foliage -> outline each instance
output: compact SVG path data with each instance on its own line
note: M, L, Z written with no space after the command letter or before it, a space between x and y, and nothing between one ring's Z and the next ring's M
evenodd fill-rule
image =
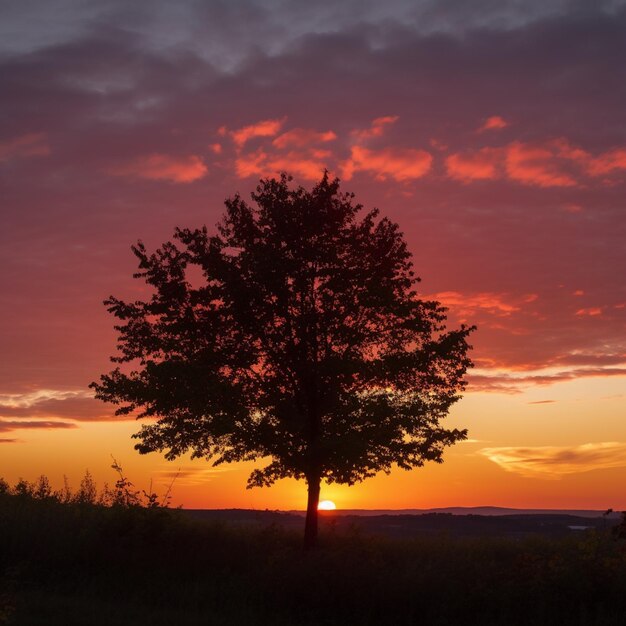
M510 626L573 624L580 626L617 626L626 623L626 543L608 532L590 532L560 540L532 537L520 540L458 538L442 535L396 540L322 528L320 550L303 555L298 537L275 526L240 527L196 521L177 510L70 503L21 495L0 494L0 591L6 623L18 626L89 624L93 626L143 624L200 626L208 623L257 625L348 626L406 626L424 622L433 626L503 625Z
M97 501L97 488L94 480L88 469L81 481L78 492L75 496L75 502L85 504L87 503L92 504Z
M27 500L51 501L59 504L76 505L97 505L105 507L138 508L168 508L171 498L172 482L162 497L152 491L152 483L148 492L135 490L133 484L125 475L119 463L113 458L112 469L119 475L113 491L105 484L100 492L89 470L86 471L76 492L73 492L65 475L62 489L53 490L47 476L41 475L34 483L21 478L12 486L4 479L0 477L0 496L12 496Z
M614 532L618 538L626 540L626 511L622 513L622 517L619 525L614 528Z
M473 328L445 329L445 308L418 296L410 254L398 226L374 210L367 213L327 175L311 190L290 187L290 177L263 180L252 195L253 207L237 196L226 201L226 213L214 235L204 229L176 229L174 239L151 254L140 241L133 249L140 263L136 275L151 287L154 295L146 301L126 302L112 296L104 302L119 321L118 367L92 385L98 398L118 405L117 414L156 418L137 433L139 452L164 451L169 460L190 450L195 457L211 458L217 463L269 458L268 466L252 471L248 486L268 485L285 476L305 480L318 495L320 480L352 484L397 465L405 470L441 460L444 448L466 437L466 430L446 429L440 423L465 386L464 375L469 365L467 337Z

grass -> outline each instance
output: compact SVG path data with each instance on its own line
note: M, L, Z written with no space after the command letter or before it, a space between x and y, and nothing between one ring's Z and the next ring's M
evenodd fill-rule
M301 548L301 535L277 527L247 528L196 520L168 508L111 501L98 504L92 490L88 500L51 494L43 495L22 487L20 493L6 488L0 495L0 624L19 626L212 625L297 625L310 626L407 624L451 625L523 625L614 626L626 624L626 542L609 532L592 532L558 541L539 537L522 540L457 538L445 536L399 540L363 536L356 532L328 532L322 535L319 550L305 554Z

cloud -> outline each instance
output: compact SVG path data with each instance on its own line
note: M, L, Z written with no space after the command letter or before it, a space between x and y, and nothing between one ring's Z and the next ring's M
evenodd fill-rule
M57 0L52 7L48 1L2 4L2 22L7 24L0 39L0 51L7 55L28 54L63 42L79 40L87 36L101 23L126 26L137 40L139 49L156 50L186 48L213 65L231 71L256 54L279 56L307 35L314 34L323 36L339 32L348 32L368 27L373 30L372 39L375 44L378 31L371 27L398 23L420 36L449 34L458 37L473 32L521 30L544 20L561 22L580 5L560 0L538 0L487 2L483 0L470 6L466 2L452 1L442 4L433 0L391 0L385 3L364 3L360 0L343 0L340 6L329 0L321 0L312 6L304 3L277 4L263 0L248 0L236 3L220 2L197 3L190 0L179 0L174 11L167 2L139 3L131 5L121 0L110 0L105 4L97 0ZM584 15L613 17L622 4L619 0L596 0L591 6L584 5Z
M466 294L453 291L447 291L433 294L426 297L439 301L445 306L454 309L457 314L464 317L473 315L478 311L485 312L491 315L501 317L506 317L521 310L524 305L534 302L537 298L537 294L528 294L521 296L513 297L508 294L484 292L484 293Z
M382 137L388 127L398 121L399 116L382 116L374 119L368 129L351 130L352 144L349 157L340 162L340 155L347 139L332 131L319 131L308 128L296 127L276 136L287 118L265 120L230 133L239 149L234 163L237 176L243 178L253 175L270 175L287 170L308 180L313 180L319 176L320 168L329 168L339 162L342 177L349 181L357 171L369 172L380 183L390 179L403 182L420 178L429 172L435 163L432 154L424 150L391 146L375 149L364 145L369 140ZM485 146L469 150L453 151L445 156L446 146L432 139L429 143L442 153L448 178L467 184L482 181L506 180L540 188L579 187L585 176L595 176L621 169L620 152L615 150L610 157L602 154L597 157L562 137L543 141L527 142L515 141L503 146ZM248 153L241 152L246 142L253 137L275 139ZM334 151L315 149L315 146L335 141ZM504 121L497 116L491 119L490 128L501 128ZM565 211L579 212L579 205L565 203ZM219 143L209 147L218 155L223 148ZM222 135L228 133L223 125L219 130Z
M0 419L0 432L10 432L14 430L27 429L72 429L77 428L77 424L68 422L54 421L11 420L6 420Z
M576 186L577 182L573 177L562 169L556 159L558 153L554 144L545 144L535 145L519 142L514 142L507 147L505 162L507 174L510 179L526 184L542 187L569 187Z
M304 179L324 164L339 172L356 145L377 153L425 146L435 157L426 173L408 190L389 173L377 179L378 165L342 187L400 224L427 290L497 295L515 310L474 306L467 321L480 327L472 338L474 359L493 367L532 370L548 365L565 370L570 357L580 368L607 365L626 349L623 315L613 306L626 302L623 203L625 187L621 152L626 144L622 67L614 59L626 57L626 10L590 2L583 15L569 2L484 3L481 11L457 1L448 6L410 2L373 3L356 12L340 3L293 3L276 12L259 3L180 3L148 9L117 0L101 5L63 0L64 12L35 0L25 3L0 3L7 37L0 37L0 69L4 86L0 113L12 124L5 142L44 130L55 158L23 158L2 181L2 209L9 226L0 233L2 273L0 323L13 331L2 338L0 374L7 385L58 387L83 385L98 374L113 343L110 320L99 305L103 295L132 289L127 243L140 236L156 242L170 237L170 225L216 224L223 210L223 199L239 189L244 194L252 181L239 179L239 174L263 175L292 161ZM201 184L111 184L108 168L150 154L197 155L209 167ZM279 148L271 142L294 128L336 133L337 140ZM274 134L251 139L238 148L229 133L259 120L283 120L290 120ZM525 149L515 171L522 180L508 178L506 156L513 135ZM495 112L513 124L503 131L475 132L478 123ZM485 149L502 151L494 179L480 178L494 171L472 160L489 154ZM444 159L458 154L456 180L482 184L451 184ZM528 172L528 150L540 147L539 172ZM576 309L601 306L602 316L575 316ZM577 185L553 186L554 176L569 176ZM539 293L537 302L525 306L520 293ZM573 306L571 292L580 287L587 295ZM328 157L308 150L311 146L333 149ZM77 398L60 404L82 411ZM224 148L219 156L209 146L218 140ZM85 415L97 415L83 399ZM459 311L449 310L452 325Z
M294 147L300 148L315 144L324 143L336 140L338 136L332 131L320 132L309 129L299 128L294 128L280 135L273 140L272 144L279 149Z
M557 402L554 400L542 400L540 401L534 401L527 403L533 405L547 404L551 404Z
M311 157L295 152L280 156L275 156L269 159L266 164L270 174L275 176L277 172L286 171L304 179L309 180L316 181L320 179L327 164L323 155L321 158Z
M382 116L373 120L369 128L365 129L357 129L352 131L352 135L362 141L382 136L385 132L388 126L395 124L399 118L399 116Z
M350 180L354 173L361 171L371 173L376 180L384 181L390 178L399 182L405 182L418 179L426 175L431 168L433 158L431 154L424 150L417 149L388 147L378 150L371 150L362 146L353 146L350 157L343 165L343 176L344 180Z
M471 373L467 376L468 384L468 392L490 392L514 394L522 393L525 388L536 386L546 386L558 383L571 381L582 378L597 377L626 377L626 367L584 367L558 371L540 370L529 373L506 372L482 373Z
M13 438L0 438L0 444L7 443L16 443L20 441L20 440Z
M500 169L503 159L502 150L497 148L484 147L473 153L456 153L449 156L445 159L447 173L451 178L465 182L472 182L478 180L492 180L501 177Z
M505 121L502 117L498 116L491 116L485 120L483 124L477 129L477 133L481 133L485 131L492 130L500 130L509 126L509 123Z
M94 398L92 392L84 390L64 390L42 389L36 391L19 394L0 394L0 418L52 418L69 419L82 421L93 420L107 420L112 419L113 410Z
M602 176L612 173L616 170L626 170L626 148L620 148L614 150L608 151L587 162L587 169L590 175L595 176Z
M216 467L208 465L203 466L182 466L175 469L170 466L155 472L157 480L164 482L174 482L175 485L188 486L201 485L210 482L220 475L235 469L233 466L223 466Z
M626 353L614 352L600 352L596 353L584 352L579 352L575 351L568 354L559 355L558 360L559 364L579 366L592 366L596 367L601 366L626 364Z
M269 137L274 136L279 132L283 125L286 118L280 119L269 119L260 121L231 132L231 135L236 146L241 149L250 139L260 137Z
M602 315L602 308L598 307L591 307L589 308L582 308L576 311L575 315L581 317L587 316L590 317L598 316Z
M307 180L316 180L320 179L324 171L328 166L327 158L331 153L319 152L306 153L298 152L291 152L283 154L271 154L259 148L256 152L240 154L235 161L235 170L238 178L246 178L252 176L274 176L281 172L286 171Z
M94 394L85 390L65 390L41 389L32 392L17 394L0 394L0 407L5 408L23 408L28 409L50 400L56 400L63 401L76 398L92 398Z
M482 180L495 180L504 177L511 181L542 188L559 187L574 187L580 185L585 177L596 177L608 175L626 169L626 149L618 149L600 154L596 157L587 151L571 143L567 138L562 138L530 142L514 141L503 147L493 147L487 146L476 149L453 153L446 157L446 169L449 177L467 183ZM566 203L563 210L576 214L582 210L579 204Z
M175 157L164 154L155 153L145 156L136 158L122 165L109 168L108 172L114 175L153 180L163 180L175 183L191 183L206 176L208 169L199 156L191 155L184 157Z
M624 333L624 309L617 308L623 287L615 285L613 293L607 293L603 281L584 290L584 296L573 297L574 286L580 285L579 276L573 277L572 284L555 288L544 282L542 272L550 271L539 264L532 270L534 280L524 280L531 277L524 268L517 274L527 287L538 291L525 293L453 291L427 294L423 297L440 301L449 309L447 314L451 324L469 323L478 325L478 331L473 337L473 359L482 367L490 367L494 372L517 371L551 373L569 370L571 366L588 369L588 373L595 372L596 368L626 364L626 337ZM601 309L601 314L589 315L587 309L576 315L586 299L598 302L601 293L602 300L596 308ZM495 285L507 284L507 271L501 274L497 266L485 263L491 267L489 275L498 274ZM502 254L514 238L512 226L511 237L502 240ZM526 244L532 247L534 241L530 238ZM495 387L493 380L484 382ZM518 254L527 254L521 247ZM521 256L520 263L529 257ZM509 389L509 380L504 386ZM478 265L474 271L481 271ZM573 258L567 263L576 262Z
M45 133L28 133L0 143L0 163L19 158L26 158L40 156L46 156L50 154L50 148L47 142Z
M78 427L76 422L63 421L67 419L77 420L98 419L110 419L110 415L102 405L94 399L91 392L83 390L67 390L41 389L25 393L0 394L0 432L10 432L23 429L33 430L44 429L73 429Z
M237 157L235 161L235 167L236 175L240 178L246 178L252 176L262 175L266 172L268 155L265 151L260 149L254 152L243 154Z
M240 178L246 178L252 176L270 176L282 171L286 171L307 180L318 180L324 169L333 170L338 162L337 153L315 146L338 140L338 135L333 131L319 131L297 127L289 130L276 137L269 145L263 145L255 150L247 152L240 150L234 162L236 175ZM422 177L430 170L433 159L431 154L423 150L408 148L392 148L372 149L359 145L352 145L350 153L350 157L339 165L343 178L348 181L358 171L370 173L377 181L393 180L404 182ZM243 135L238 144L241 148L249 136L266 137L275 135L278 131L278 124L282 125L284 120L270 120L236 131ZM394 123L399 118L392 116L375 118L369 129L351 132L360 140L382 136L386 126Z
M560 138L543 144L547 149L553 151L553 158L559 158L570 162L574 164L579 168L581 172L591 177L601 177L609 175L617 171L626 170L626 148L622 147L600 153L598 156L594 156L589 152L580 147L573 144L565 138Z
M626 467L626 443L612 442L601 442L569 447L544 446L538 447L497 447L485 448L477 452L507 471L515 473L527 478L558 479L567 475L595 470L622 467Z

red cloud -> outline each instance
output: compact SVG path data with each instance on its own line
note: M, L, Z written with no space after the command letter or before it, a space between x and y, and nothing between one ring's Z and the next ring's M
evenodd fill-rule
M485 147L473 152L455 153L445 158L448 177L465 182L500 178L502 168L507 178L528 185L543 187L570 187L578 185L578 178L585 175L593 177L603 176L622 170L626 170L626 149L620 148L605 152L596 157L580 147L570 144L566 138L559 138L537 143L513 142L501 148ZM582 207L571 203L562 207L569 212L580 212Z
M558 157L576 163L588 176L597 177L606 175L612 173L617 170L626 170L626 149L622 148L614 149L603 153L595 157L588 152L581 148L570 144L567 139L561 138L553 141L546 145L553 149Z
M289 153L284 156L274 157L268 161L267 166L271 168L272 173L283 171L290 171L297 175L309 180L318 180L322 175L326 165L323 161L310 158L294 153Z
M46 156L50 154L50 149L46 141L46 137L45 133L29 133L12 139L6 142L0 143L0 162L4 162L14 158L24 158L36 156Z
M385 116L374 119L369 129L356 130L352 131L352 134L360 139L367 139L382 136L387 126L394 124L399 119L398 116Z
M276 147L282 149L288 147L304 147L311 144L320 143L324 143L335 140L337 136L333 131L319 132L312 130L300 128L295 128L284 133L274 139L272 143Z
M265 166L268 156L265 152L259 149L255 152L239 156L235 162L235 167L236 173L239 178L246 178L253 175L263 174L265 171Z
M602 309L599 307L592 307L590 308L583 308L579 309L576 313L577 316L600 316L602 313Z
M506 158L506 170L509 178L525 184L543 187L569 187L577 184L575 179L563 170L556 157L572 158L563 152L561 142L550 142L540 145L533 145L516 142L507 145Z
M241 155L235 160L235 166L237 177L244 178L255 175L270 176L282 171L287 171L308 180L318 180L327 166L321 159L327 157L329 153L322 151L309 155L296 152L292 152L282 155L271 155L260 149L253 153Z
M622 170L626 169L626 149L621 148L609 151L602 154L588 162L587 167L588 173L592 176L601 176L611 173L616 170Z
M109 172L115 175L142 178L152 180L165 180L177 183L189 183L204 177L208 171L201 158L195 155L184 157L174 157L163 154L153 154L146 156L140 157L126 164L110 169Z
M256 137L266 137L275 136L280 130L286 118L280 119L272 119L260 121L254 124L246 126L231 132L231 135L236 146L240 148L249 140Z
M487 292L474 294L463 294L459 292L451 291L436 293L429 297L442 302L445 306L454 309L457 314L464 316L475 312L481 310L496 316L508 316L513 313L521 310L521 304L535 301L539 297L535 294L529 294L523 297L515 304L511 301L506 299L506 294L491 293Z
M491 116L485 120L485 121L477 130L478 134L488 130L500 130L510 125L505 121L502 117L498 116Z
M374 174L375 178L382 181L391 178L400 182L421 178L430 170L433 159L432 155L426 151L418 149L388 148L377 150L371 150L361 146L353 146L350 157L343 165L343 176L345 180L351 179L354 172L359 171L366 171Z
M521 393L524 388L535 386L547 386L558 383L566 382L582 378L597 377L626 377L626 368L594 367L576 368L555 372L540 372L521 375L505 372L490 374L472 373L468 375L468 392L489 392L514 394Z
M502 149L485 147L474 153L467 154L455 153L446 158L446 165L447 173L451 178L465 182L480 180L494 179L499 177L499 166L502 161Z

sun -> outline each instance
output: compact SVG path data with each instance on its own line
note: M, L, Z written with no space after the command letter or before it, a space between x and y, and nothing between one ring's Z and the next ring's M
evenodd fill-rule
M335 503L329 500L324 500L319 502L318 506L318 510L323 511L329 511L337 509Z

